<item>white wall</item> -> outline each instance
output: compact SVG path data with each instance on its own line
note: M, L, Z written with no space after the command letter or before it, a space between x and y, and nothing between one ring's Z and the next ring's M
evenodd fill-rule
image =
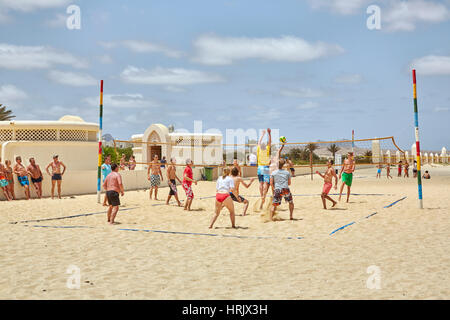
M52 157L55 154L59 155L59 159L67 166L70 171L75 171L96 170L98 166L98 143L94 142L81 142L59 141L33 141L12 141L1 144L1 155L3 164L7 160L11 160L12 166L15 166L15 156L21 156L22 162L25 166L29 166L29 158L34 157L38 166L39 164L43 173L46 166L53 160Z

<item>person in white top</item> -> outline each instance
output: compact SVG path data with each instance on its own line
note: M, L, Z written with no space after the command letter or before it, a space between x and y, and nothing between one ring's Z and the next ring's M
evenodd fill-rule
M249 158L249 165L252 166L256 166L257 164L257 156L255 154L251 153L248 158Z
M229 175L231 170L228 167L223 169L223 174L217 181L216 186L217 194L216 192L215 213L212 219L209 228L211 229L220 214L221 209L225 206L230 213L230 217L232 228L235 228L235 214L233 201L230 197L230 193L233 193L240 203L241 201L236 193L234 181Z

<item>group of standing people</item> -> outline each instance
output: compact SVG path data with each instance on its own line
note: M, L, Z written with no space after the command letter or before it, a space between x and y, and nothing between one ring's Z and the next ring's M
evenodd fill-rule
M5 197L9 201L16 200L16 197L14 187L15 186L14 175L16 175L18 183L23 189L27 200L29 200L31 196L30 187L30 179L36 193L38 199L42 199L42 181L44 180L44 176L39 165L38 165L33 157L29 158L29 164L26 168L20 156L15 157L16 164L12 167L11 160L6 160L4 165L2 162L0 157L0 186ZM53 161L48 164L45 170L50 177L52 182L51 189L51 197L54 198L55 185L57 186L58 198L61 199L61 190L62 178L67 168L65 164L59 160L58 154L53 156Z
M408 178L409 176L409 168L410 166L408 161L402 162L404 161L400 160L397 165L397 177L402 177ZM376 178L381 178L381 177L383 166L382 164L378 164L377 167L377 173ZM391 168L391 164L387 164L386 167L386 176L389 180L389 178L393 179L393 178L390 173ZM418 161L414 160L413 165L413 177L416 178L417 176L417 162Z

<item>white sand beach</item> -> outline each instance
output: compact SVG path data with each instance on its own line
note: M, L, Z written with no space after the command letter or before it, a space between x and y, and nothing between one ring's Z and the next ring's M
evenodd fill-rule
M290 221L287 206L284 202L280 209L281 222L262 223L260 213L255 213L252 209L259 193L257 183L241 191L251 202L248 216L241 216L242 206L236 203L238 229L231 229L228 212L224 209L213 230L207 228L214 209L215 182L201 182L193 187L195 195L191 213L174 205L164 206L168 188L159 189L159 201L148 200L148 191L126 191L114 227L106 224L105 208L96 203L96 195L68 197L61 200L46 199L25 201L1 202L0 227L2 238L0 245L0 299L450 299L450 293L450 192L450 166L427 165L423 168L430 171L432 179L423 181L424 210L418 209L416 178L396 178L387 181L384 170L382 179L375 179L376 168L358 170L353 181L352 195L348 204L343 200L333 210L323 210L320 197L323 181L317 174L312 182L309 176L294 177L291 188L295 202L294 221ZM66 271L72 264L80 269L81 285L79 289L69 289L66 284L70 275ZM368 289L368 266L378 266L380 271L380 289ZM351 222L355 223L330 235L332 231ZM183 189L179 187L180 199L185 200ZM384 207L405 197L389 208Z

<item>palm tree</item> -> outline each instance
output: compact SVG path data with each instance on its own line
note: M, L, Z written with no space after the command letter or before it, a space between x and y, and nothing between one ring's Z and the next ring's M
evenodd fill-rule
M313 143L310 143L306 145L305 150L309 152L310 161L311 175L311 180L313 180L313 170L312 163L314 151L318 149L319 148L317 144Z
M16 116L12 115L12 111L10 110L6 110L6 106L3 106L3 108L1 103L0 106L0 121L8 121L15 117Z
M342 149L335 144L331 144L327 149L331 154L332 152L333 158L333 159L335 158L335 154L340 150Z
M368 163L371 163L372 161L372 159L371 159L373 155L372 151L370 150L368 150L364 152L363 162L364 161Z

